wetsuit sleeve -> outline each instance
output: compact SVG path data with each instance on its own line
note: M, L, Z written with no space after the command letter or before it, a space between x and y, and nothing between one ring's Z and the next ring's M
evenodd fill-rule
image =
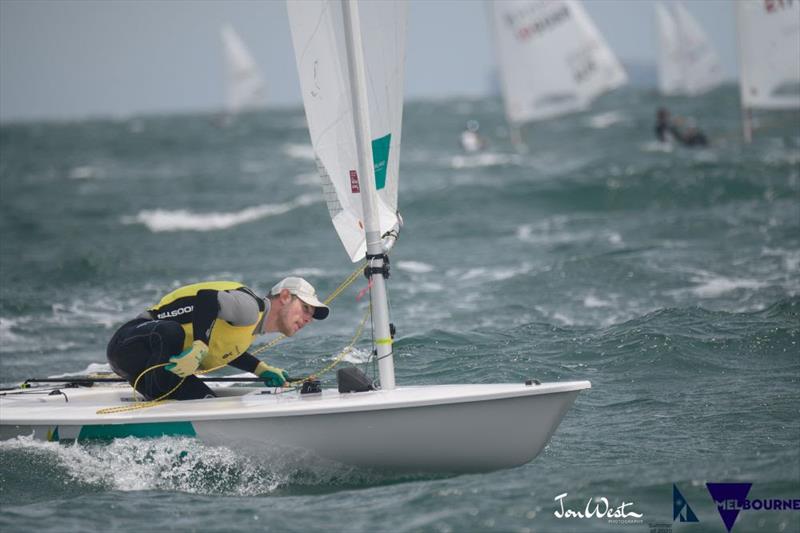
M254 296L245 292L238 290L231 291L218 291L216 295L218 303L218 312L217 317L222 319L235 326L243 326L254 325L258 322L259 316L259 306L257 301Z
M198 291L196 296L192 322L194 340L200 340L209 345L209 337L211 326L218 315L220 310L217 297L218 290L207 289Z
M246 372L254 373L256 366L259 364L260 360L248 352L244 352L238 357L229 363L229 366L242 370Z

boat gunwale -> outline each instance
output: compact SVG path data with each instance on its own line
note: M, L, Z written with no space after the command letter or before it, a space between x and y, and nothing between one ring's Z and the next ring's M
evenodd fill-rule
M213 420L244 420L258 418L277 418L334 414L344 414L490 401L579 391L592 387L590 381L544 382L538 385L511 384L469 384L399 387L390 391L375 391L345 394L331 391L329 395L308 397L297 394L284 399L278 395L254 394L255 388L241 395L215 398L213 405L207 400L173 401L149 408L108 414L86 413L87 410L109 407L108 403L96 403L80 405L83 415L66 417L56 414L70 403L53 405L49 402L42 402L35 405L16 407L22 412L8 417L8 404L0 412L0 425L28 426L45 425L93 425L187 421L198 422ZM203 402L209 409L187 413L186 407L196 407L201 404L194 402ZM428 393L428 398L405 398L421 389ZM469 389L458 391L453 389L465 387ZM45 411L41 415L35 411ZM475 393L478 388L485 389Z

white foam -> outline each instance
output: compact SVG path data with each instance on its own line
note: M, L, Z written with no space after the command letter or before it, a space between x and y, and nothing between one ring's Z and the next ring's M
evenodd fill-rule
M87 302L80 298L72 301L67 304L55 303L51 305L53 315L52 319L54 323L68 327L81 326L88 324L99 324L109 329L123 321L131 318L130 310L123 307L117 299L106 296Z
M278 273L279 278L285 277L294 276L306 278L317 278L324 277L330 274L331 271L313 267L302 267L300 268L296 268L289 271L285 271Z
M443 284L432 282L423 282L421 283L406 284L398 287L402 289L411 295L423 293L431 293L442 292L445 288Z
M372 354L370 350L359 349L357 348L353 348L347 353L343 356L342 360L350 363L357 364L363 364L369 361ZM338 356L340 352L337 352L330 357L331 360L334 360Z
M428 273L433 271L435 267L429 264L421 262L411 261L397 261L397 268L407 272L420 274L424 273Z
M292 158L297 159L315 161L315 153L311 144L303 144L287 143L282 146L282 150L284 154Z
M16 334L11 330L20 324L20 318L14 319L10 318L0 317L0 340L4 346L5 345L11 342L18 342L22 340L21 336Z
M800 250L789 250L778 248L762 248L762 256L780 257L783 261L784 267L787 272L797 272L800 265Z
M321 196L317 194L304 194L291 201L279 204L264 204L231 213L196 213L186 210L145 210L132 217L128 216L122 218L122 224L143 224L153 232L184 231L210 231L226 229L264 218L284 214L297 208L309 205L321 200Z
M691 292L702 298L714 298L739 289L758 289L770 285L762 281L750 279L741 279L721 277L716 277L711 279L703 280L695 278L691 281L701 282L702 284L691 289Z
M597 114L589 117L588 122L589 126L595 129L604 129L614 124L624 121L626 118L622 112L616 110Z
M85 376L91 374L98 374L113 373L113 371L108 363L90 363L84 370L53 375L48 376L49 379L65 378Z
M510 154L487 152L478 154L465 156L459 155L452 157L450 161L450 166L455 169L474 168L498 166L513 164L519 164L522 158L517 154Z
M65 445L54 442L44 442L22 437L12 440L0 442L0 450L19 450L48 456L48 462L57 464L71 478L78 482L121 491L168 490L192 493L216 493L246 495L269 493L288 480L288 473L263 470L261 463L239 456L229 448L206 446L191 438L166 437L154 439L123 438L114 440L106 445ZM264 468L270 468L272 463L266 462Z
M456 269L449 270L446 274L449 277L458 279L460 281L503 281L521 275L528 274L532 269L532 265L528 263L522 263L518 265L512 265L505 267L479 267L473 268L463 271Z
M668 142L652 141L646 143L640 144L640 150L644 152L652 152L670 153L674 151L674 145Z
M80 166L72 168L69 172L69 179L90 179L99 177L99 173L94 167L90 166Z
M611 245L623 245L623 238L619 233L611 231L596 232L587 230L575 232L569 232L565 228L568 221L560 217L533 224L527 224L517 227L516 236L520 241L533 244L562 244L580 242L593 242L604 237Z
M573 319L559 312L555 312L553 316L553 319L558 321L567 326L571 326L576 324L575 323Z
M613 306L613 302L607 300L603 300L597 297L592 294L590 294L585 297L584 296L583 305L588 308L607 308Z

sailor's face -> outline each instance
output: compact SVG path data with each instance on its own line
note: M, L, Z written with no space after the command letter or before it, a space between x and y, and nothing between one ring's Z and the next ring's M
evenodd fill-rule
M278 328L281 333L287 336L292 336L313 320L314 307L304 302L295 296L290 294L288 300L284 302L279 315L279 319Z

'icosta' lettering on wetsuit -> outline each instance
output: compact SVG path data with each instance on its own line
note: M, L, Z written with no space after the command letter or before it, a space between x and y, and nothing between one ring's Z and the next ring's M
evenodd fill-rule
M193 306L184 306L186 307L179 308L172 311L163 312L158 314L157 317L159 319L169 318L179 316L183 314L188 313L193 311Z

